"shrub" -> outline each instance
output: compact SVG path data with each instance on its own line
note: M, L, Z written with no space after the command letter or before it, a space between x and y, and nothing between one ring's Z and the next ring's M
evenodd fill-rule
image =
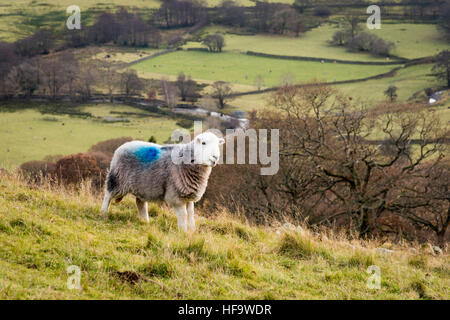
M47 161L30 161L22 164L19 169L27 181L34 183L41 183L44 179L53 177L55 172L56 167L54 163Z
M58 154L56 155L48 155L43 158L43 161L55 163L59 160L65 156L63 155Z
M225 43L224 37L222 35L215 33L217 34L212 35L208 35L203 39L202 44L206 46L210 52L222 52L222 48L224 47Z
M374 41L371 46L370 51L373 55L382 56L389 56L391 51L395 48L395 44L392 42L386 41L380 38Z
M105 179L106 174L101 169L97 162L97 158L90 154L77 153L77 154L67 156L59 160L56 164L56 177L58 182L65 185L77 185L86 180L92 180L92 186L97 189L101 187Z
M395 48L394 43L384 40L373 34L365 33L366 32L361 32L352 39L351 39L346 43L348 50L353 51L367 51L374 55L381 56L389 56L391 51Z
M96 151L94 152L87 153L90 155L94 157L98 166L101 170L103 172L107 172L108 168L109 170L110 163L112 158L110 154L107 154L103 152Z
M337 31L333 34L332 38L331 43L335 45L342 46L346 43L348 38L348 34L346 32L342 31Z
M133 140L133 138L129 137L119 137L121 138L117 138L104 141L98 143L92 146L89 150L89 152L101 152L107 155L112 157L114 153L115 150L120 146L125 143Z

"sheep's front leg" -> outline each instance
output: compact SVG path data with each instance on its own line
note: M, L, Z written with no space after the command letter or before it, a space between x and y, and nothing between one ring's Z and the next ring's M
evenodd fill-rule
M182 205L174 206L174 209L177 215L178 219L178 227L182 230L186 232L187 232L187 214L186 205L184 204Z
M109 206L111 201L111 195L109 191L107 190L105 190L105 193L103 202L101 210L103 213L107 213L108 211Z
M192 231L196 230L195 229L195 225L194 208L194 202L190 201L187 205L188 224L188 228Z
M138 198L136 198L136 204L138 209L139 217L146 222L149 222L148 209L148 203Z

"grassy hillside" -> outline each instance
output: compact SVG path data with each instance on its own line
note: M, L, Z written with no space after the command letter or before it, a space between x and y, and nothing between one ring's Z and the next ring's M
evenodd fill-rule
M297 38L291 37L272 35L244 35L232 34L233 30L228 28L213 26L206 27L202 32L209 33L221 32L225 34L225 51L240 52L252 51L261 52L269 54L293 56L303 56L356 61L385 61L384 57L376 57L367 53L349 52L344 48L330 45L329 42L332 38L332 36L338 29L336 25L325 24L306 32ZM436 54L442 50L450 48L449 44L444 40L436 25L426 24L404 24L400 23L394 24L383 23L381 29L368 30L361 22L362 31L366 32L373 33L386 40L394 42L396 47L392 54L408 58L417 58ZM190 42L184 47L201 47L201 44L197 42Z
M381 25L381 29L365 30L375 34L384 39L395 43L396 47L392 54L410 59L434 55L443 50L450 50L450 44L444 40L441 33L436 25L430 24L406 24L402 23L390 24L385 23Z
M192 51L178 51L150 59L133 66L135 70L142 71L143 77L148 72L154 74L163 74L176 75L181 71L195 79L218 80L243 84L253 84L258 73L262 75L266 86L276 86L280 84L281 77L286 74L292 74L298 84L313 79L318 79L324 81L332 81L362 78L386 72L390 70L393 66L382 66L350 65L286 60L251 56L229 52L215 53Z
M377 102L387 99L383 92L391 85L395 85L398 89L398 101L406 101L416 93L421 91L424 96L423 90L428 87L439 86L444 85L443 81L439 81L433 76L431 64L424 64L410 67L397 71L395 75L391 77L387 77L375 80L346 84L336 85L335 87L345 94L347 94L365 103L368 108L376 107ZM230 101L224 112L226 112L238 109L247 111L258 110L271 107L269 103L270 93L255 94L240 96ZM236 88L236 92L248 90L249 91L253 88ZM446 108L442 112L446 114L450 114Z
M113 207L112 212L106 216L99 212L100 199L86 192L73 193L28 187L13 178L2 176L0 183L0 299L67 299L72 298L159 299L208 299L217 298L270 299L450 299L449 256L433 257L420 247L414 252L401 247L389 247L395 251L388 254L374 249L380 243L352 241L352 246L346 241L330 236L314 236L309 231L298 232L272 228L253 227L224 216L216 218L198 218L198 231L191 235L177 231L175 214L154 206L150 208L151 221L148 225L138 221L132 200L128 198L121 204ZM67 286L67 268L72 265L81 267L81 290L69 290ZM370 275L366 271L370 265L379 266L381 273L381 289L370 289L365 285Z
M418 65L399 70L393 77L388 77L380 79L350 84L337 85L342 91L367 102L372 102L386 99L384 92L389 86L394 85L398 88L398 100L405 101L415 93L429 87L444 85L444 82L437 80L432 71L433 65L431 64L425 64L423 65Z
M6 112L7 107L0 111L0 132L2 139L0 139L0 167L13 168L26 161L35 160L40 160L49 155L66 155L79 152L85 152L93 145L98 142L114 138L127 136L146 141L153 135L159 144L165 142L177 127L175 119L171 119L157 115L144 114L140 109L120 105L100 104L87 105L77 108L77 111L91 113L91 118L72 117L67 114L44 114L38 111L39 104L28 103L27 109L11 112ZM130 122L105 122L102 118L106 116L111 117L127 118Z

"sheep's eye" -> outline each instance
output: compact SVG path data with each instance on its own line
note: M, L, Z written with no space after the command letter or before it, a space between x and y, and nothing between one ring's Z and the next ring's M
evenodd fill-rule
M206 145L206 143L204 142L202 142L202 145Z

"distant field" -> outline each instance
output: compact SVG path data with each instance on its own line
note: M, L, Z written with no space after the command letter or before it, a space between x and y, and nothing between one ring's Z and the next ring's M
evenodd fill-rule
M129 63L150 55L158 51L157 49L141 48L126 48L108 47L104 46L99 48L99 52L89 58L101 60L106 60L117 63ZM110 58L105 58L108 54Z
M136 70L141 71L144 77L146 73L176 75L182 71L195 79L216 80L222 80L227 82L253 85L256 77L259 73L263 76L266 86L275 86L280 84L281 77L286 74L293 74L297 83L306 82L312 79L317 79L323 81L334 81L361 78L378 74L389 71L393 66L373 66L336 64L313 62L294 61L257 57L228 52L216 53L189 51L178 51L172 53L153 58L132 66Z
M386 98L383 93L390 85L395 85L398 89L397 93L399 100L406 100L412 96L415 93L426 88L436 86L440 84L432 74L432 65L427 64L409 67L403 70L399 70L395 76L377 80L373 80L357 83L340 85L336 86L347 93L357 97L364 101L378 101Z
M44 27L56 28L63 29L67 17L66 10L70 5L77 5L81 8L82 26L91 23L91 13L101 10L107 10L112 11L121 6L127 7L129 9L137 9L145 14L149 13L144 9L156 9L160 7L162 1L158 0L108 0L104 1L98 0L62 0L58 1L50 0L0 0L0 41L6 41L11 42L25 37L30 34L36 29ZM211 7L219 5L223 0L205 0L206 4ZM237 3L246 6L253 6L255 1L247 0L237 0ZM268 2L277 2L292 3L292 0L271 0Z
M112 8L121 6L134 7L139 7L158 8L161 2L157 0L104 0L106 1L98 0L60 0L56 1L52 0L0 0L0 13L8 12L14 8L37 8L46 9L44 8L60 9L64 10L71 5L75 5L79 6L81 10L96 7Z
M391 85L395 85L398 89L397 93L399 101L405 101L411 97L415 92L423 91L425 88L442 85L444 84L436 80L431 71L432 65L417 65L398 71L394 77L390 77L374 80L348 84L337 85L336 88L345 93L368 104L367 106L370 107L376 102L387 99L383 92ZM271 107L266 103L271 93L262 93L242 96L238 97L231 101L229 106L225 111L230 111L238 109L247 111L258 110ZM441 111L447 116L450 115L446 110Z
M450 49L450 43L443 41L441 35L437 29L436 25L426 24L382 24L379 30L371 30L371 32L386 40L393 41L396 45L396 49L393 53L399 56L412 59L436 54L442 50Z
M71 5L76 5L80 7L81 13L81 22L84 26L91 23L93 13L99 10L104 11L110 11L115 10L120 6L124 6L130 8L145 8L154 9L160 7L160 1L156 0L118 0L101 2L101 0L63 0L59 1L45 0L0 0L0 41L5 41L12 42L27 36L37 29L42 28L50 28L54 30L63 30L68 16L66 9Z
M29 109L13 112L0 112L0 159L0 167L13 168L26 161L42 159L46 156L59 154L66 155L79 152L85 152L94 144L100 141L123 136L130 136L136 139L148 140L151 135L155 136L159 144L165 142L177 127L175 120L162 117L158 118L140 117L126 115L110 114L110 111L142 113L140 109L124 106L104 104L100 105L87 105L79 111L90 112L94 116L99 117L108 116L125 117L131 121L127 123L106 123L89 119L76 118L65 115L42 114L35 110Z
M225 51L236 51L240 52L253 51L279 55L317 57L342 60L365 61L385 61L385 58L375 57L367 53L357 53L347 52L345 48L333 46L329 45L329 41L332 37L333 33L339 30L336 26L330 25L322 25L321 27L315 28L305 33L298 38L292 37L269 35L239 35L226 33L228 29L215 26L206 28L205 32L210 33L220 32L225 33L225 40L226 42ZM390 24L384 23L381 30L369 30L365 28L362 30L374 33L384 39L394 42L396 45L396 49L393 54L407 58L417 58L435 54L441 50L450 48L450 45L441 39L438 31L435 25L421 24ZM200 47L201 44L194 42L186 44L186 47Z
M253 51L279 55L294 56L300 56L317 57L344 60L375 61L384 61L384 58L377 58L365 53L351 53L346 51L346 49L329 45L328 42L337 28L331 25L325 25L306 32L297 38L293 37L270 35L247 35L225 34L225 51L236 51L240 52ZM205 31L212 33L219 31L221 28L213 27ZM199 43L188 43L187 47L199 46ZM222 29L222 32L226 32L228 29Z

